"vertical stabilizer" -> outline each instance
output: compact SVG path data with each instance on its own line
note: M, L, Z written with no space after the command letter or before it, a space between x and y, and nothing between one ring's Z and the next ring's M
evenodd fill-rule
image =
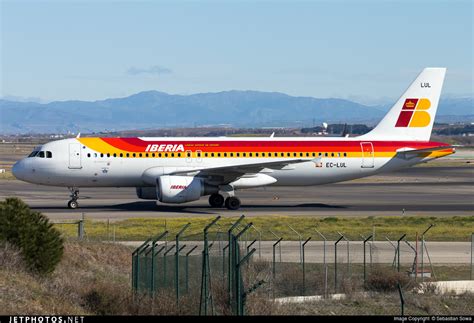
M446 68L425 68L380 122L372 131L361 137L361 139L374 140L404 140L429 141L437 110L446 71Z

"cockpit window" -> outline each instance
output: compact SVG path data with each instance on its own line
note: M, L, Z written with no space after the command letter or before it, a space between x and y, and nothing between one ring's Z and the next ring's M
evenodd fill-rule
M38 153L40 151L34 151L32 152L31 152L29 156L28 157L28 158L33 157L35 157Z
M46 158L52 158L52 152L48 151L46 151Z
M45 156L45 152L44 151L40 151L37 156L37 157L44 158Z

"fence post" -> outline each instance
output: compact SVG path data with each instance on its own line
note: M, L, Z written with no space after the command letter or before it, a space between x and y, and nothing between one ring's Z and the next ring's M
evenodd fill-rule
M148 246L148 245L151 240L151 238L149 238L137 248L133 251L132 256L136 255L136 259L134 265L135 265L133 270L132 268L132 286L134 287L135 291L138 291L139 287L139 271L140 267L139 262L139 257L140 253L144 247Z
M470 280L474 279L473 278L473 258L474 242L474 233L471 233L471 265L470 276Z
M399 293L401 305L401 316L405 315L404 314L404 306L405 302L402 290L400 283L397 284L397 285Z
M185 257L185 288L187 294L189 291L189 256L198 246L196 245L186 253Z
M327 297L328 289L328 277L327 272L328 274L326 259L326 246L327 240L325 236L319 231L315 228L314 229L323 240L323 266L325 274L324 277L324 293L325 297Z
M79 240L83 240L84 236L84 227L85 217L84 213L82 213L81 220L78 221L78 236Z
M199 313L200 316L202 314L207 315L208 311L208 302L211 301L211 308L213 308L212 299L212 294L210 293L211 285L209 274L210 274L209 255L208 231L222 216L218 216L205 227L203 231L204 239L203 257L202 264L202 270L201 291Z
M283 238L279 238L273 245L273 267L272 265L273 273L273 278L275 278L276 274L276 250L275 250L277 245L283 240Z
M262 232L259 230L253 225L252 227L258 234L259 238L258 238L259 260L261 260L261 246L262 236Z
M184 232L191 224L192 223L187 223L187 224L183 226L181 230L176 234L175 239L175 245L176 249L175 256L175 280L176 298L176 302L178 306L178 310L179 308L179 251L181 250L179 246L179 241L180 237Z
M367 275L366 274L366 243L373 237L371 234L370 236L364 239L363 244L363 266L364 282L364 286L366 286Z
M256 250L254 247L250 252L245 255L242 259L237 262L236 267L236 279L237 301L237 315L241 315L240 316L244 315L244 302L245 292L241 292L241 267L245 262L249 261L250 258ZM237 247L238 249L238 244L237 240L236 238Z
M292 226L288 224L287 226L299 237L299 247L300 259L300 263L302 263L302 235L295 230Z
M341 235L339 239L335 242L335 258L334 262L335 274L335 287L334 285L335 295L337 292L337 246L338 244L344 237Z
M434 226L434 224L430 224L430 226L422 233L421 246L421 268L422 282L424 282L424 257L425 241L424 237L427 232Z
M343 233L338 232L339 236L340 234L346 242L347 261L347 270L349 278L351 276L350 263L350 243L348 239L347 239Z
M401 252L400 245L400 241L404 239L406 235L407 234L403 234L397 241L397 271L400 272L400 256Z
M152 247L151 266L150 285L151 292L152 292L154 296L155 288L155 249L157 242L168 234L168 231L165 231L154 239L153 241L152 239Z
M172 245L164 252L163 257L163 285L166 289L167 281L167 265L166 258L167 254L173 250L174 246L175 245Z
M305 247L307 243L311 240L311 236L309 237L308 237L302 245L302 262L303 280L303 296L306 295L306 281L305 264Z
M231 226L228 230L228 246L229 250L228 263L228 298L229 304L231 304L232 296L232 280L231 273L233 265L232 262L233 258L232 251L233 253L232 240L232 231L242 222L245 217L244 215L241 215L237 221L231 225Z

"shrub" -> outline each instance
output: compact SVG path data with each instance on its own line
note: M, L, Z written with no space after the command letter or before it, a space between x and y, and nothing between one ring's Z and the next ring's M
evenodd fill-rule
M398 282L403 287L408 287L406 286L411 285L411 281L409 277L406 273L395 272L390 270L383 270L379 269L374 271L368 278L366 288L370 290L381 292L389 292L398 290Z
M45 216L38 212L32 210L21 200L17 198L8 198L0 204L0 240L6 241L19 248L28 269L39 274L47 274L53 271L63 255L63 240L60 235L59 231L55 229Z

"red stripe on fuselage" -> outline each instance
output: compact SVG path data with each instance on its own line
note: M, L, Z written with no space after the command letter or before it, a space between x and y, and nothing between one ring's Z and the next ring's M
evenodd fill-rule
M267 140L256 141L234 140L223 141L209 140L202 141L184 140L169 140L165 139L157 141L147 141L137 138L99 138L118 149L133 152L144 152L149 145L177 145L182 144L185 150L209 152L234 152L238 151L259 152L317 152L321 151L326 152L361 152L360 142L372 142L375 152L395 152L397 149L407 147L419 149L443 146L448 146L448 144L437 142L394 141L320 141L316 140L312 141L289 141Z

